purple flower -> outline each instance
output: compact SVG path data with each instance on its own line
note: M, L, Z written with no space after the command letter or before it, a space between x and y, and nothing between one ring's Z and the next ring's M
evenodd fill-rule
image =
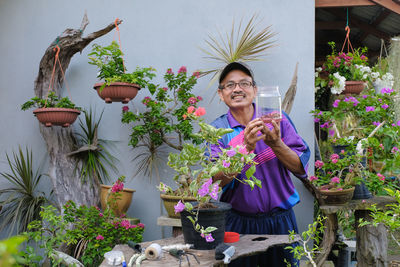
M398 122L397 120L397 124L396 122L397 126L400 126L400 120Z
M389 105L385 104L384 103L381 107L386 110L388 107L389 109Z
M369 95L362 95L362 96L365 100L368 96Z
M227 168L229 167L231 163L224 160L223 161L223 165L226 169Z
M366 106L366 112L370 112L375 110L375 107L373 106Z
M395 146L394 146L391 151L393 154L399 151L399 149Z
M175 214L182 212L184 210L185 206L181 201L180 199L179 202L175 205L174 206Z
M314 118L314 122L316 123L320 122L320 118Z
M381 90L381 94L389 94L393 92L393 89L387 88L382 88Z
M104 240L104 237L102 235L98 235L96 238L96 240Z
M230 157L233 157L236 153L237 152L233 149L227 151L227 155Z
M379 126L380 124L380 122L373 121L375 122L371 123L376 126Z
M209 192L209 188L212 183L212 178L211 178L205 182L198 191L198 194L202 197L206 196Z
M335 132L333 129L330 129L329 131L329 135L332 136L334 136Z
M211 234L210 232L210 234L206 234L205 236L206 242L213 242L214 240L214 239Z
M216 182L213 186L212 190L209 195L215 200L217 200L218 196L219 186Z
M339 99L336 99L333 104L332 106L336 108L336 106L337 108L340 101Z

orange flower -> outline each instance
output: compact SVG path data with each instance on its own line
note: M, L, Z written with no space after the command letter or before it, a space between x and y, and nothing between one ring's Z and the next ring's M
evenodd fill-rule
M199 107L195 112L194 115L198 117L205 115L206 113L205 109L203 107Z
M186 116L188 115L184 114L182 116L184 120L188 117Z
M194 106L190 106L187 108L187 112L190 114L194 112L195 108Z

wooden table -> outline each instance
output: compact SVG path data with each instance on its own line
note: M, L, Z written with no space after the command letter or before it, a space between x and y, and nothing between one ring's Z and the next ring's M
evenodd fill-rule
M227 244L235 246L235 253L231 260L233 260L240 257L253 255L261 253L265 251L270 247L278 245L289 244L295 242L300 239L297 238L293 241L289 241L289 235L241 235L239 242ZM199 265L192 256L189 256L191 266L201 266L205 267L214 266L225 266L222 260L215 260L215 250L196 250L190 249L188 251L196 255L200 262ZM146 260L142 262L141 267L162 267L179 266L179 262L178 259L164 252L161 260L151 261ZM157 243L163 246L165 245L180 244L184 243L182 234L178 237L146 242L141 243L141 247L145 248L153 243ZM132 249L126 245L116 245L113 249L113 251L117 250L122 251L125 257L127 264L134 253L133 249ZM188 266L185 256L182 261L182 267ZM104 260L100 267L106 267L111 266Z
M167 216L161 216L157 218L157 225L162 226L172 226L172 236L175 237L176 237L182 234L182 226L181 219L173 218L171 218Z
M395 203L395 201L392 197L386 196L376 196L372 198L364 200L352 200L348 203L343 205L329 206L320 206L321 210L327 218L325 225L324 237L320 246L321 252L317 257L316 262L318 266L321 266L328 256L336 239L336 234L338 227L337 212L340 211L355 210L357 248L356 246L357 256L357 267L375 266L373 267L387 266L387 246L388 248L387 231L383 225L379 225L376 227L369 225L362 227L358 227L358 222L360 218L370 221L370 213L369 209L373 204L377 204L377 208L384 209L387 204Z

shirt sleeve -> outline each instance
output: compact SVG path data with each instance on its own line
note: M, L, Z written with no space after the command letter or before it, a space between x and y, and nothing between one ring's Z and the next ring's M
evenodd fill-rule
M285 114L286 115L284 119L281 124L281 132L284 143L298 155L304 169L305 173L304 175L300 175L293 173L296 177L301 178L307 178L308 164L310 157L310 150L307 144L297 132L292 122L289 117Z

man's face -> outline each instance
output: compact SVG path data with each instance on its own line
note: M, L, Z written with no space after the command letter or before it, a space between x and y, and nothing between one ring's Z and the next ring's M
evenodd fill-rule
M244 108L252 104L254 98L257 92L257 87L252 86L252 78L245 73L239 70L234 70L229 72L227 76L222 80L221 85L226 87L223 89L218 89L218 93L222 101L224 101L227 106L231 109L240 108ZM242 83L242 84L251 83L251 85L247 88L241 88L240 84L234 84L232 89L227 88L227 85L234 83ZM242 86L243 87L247 86Z

